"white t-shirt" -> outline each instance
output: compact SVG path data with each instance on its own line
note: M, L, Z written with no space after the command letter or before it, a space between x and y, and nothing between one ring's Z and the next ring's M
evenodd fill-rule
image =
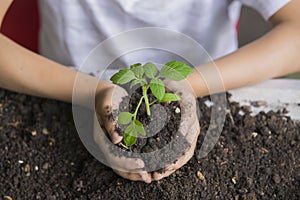
M187 35L195 40L203 46L213 59L223 56L234 51L238 48L236 26L239 18L241 3L256 9L266 20L291 0L238 0L234 1L226 0L153 0L149 1L141 0L40 0L39 3L41 20L40 41L40 50L41 54L51 59L68 66L80 66L91 50L96 47L99 43L112 36L132 29L146 27L160 27L175 30ZM156 62L162 62L170 60L172 56L166 53L159 52L154 58ZM143 52L135 55L137 61L144 61L141 57L145 56L145 60L149 59L147 53ZM128 65L132 63L125 63Z

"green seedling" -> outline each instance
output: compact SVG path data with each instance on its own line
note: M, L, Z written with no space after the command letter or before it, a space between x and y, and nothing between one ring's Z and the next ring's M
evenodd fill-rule
M156 65L150 62L143 65L139 63L130 66L130 69L123 69L118 72L112 76L110 80L114 83L119 85L123 85L129 83L131 88L135 86L139 86L142 88L143 94L139 101L134 113L126 112L121 112L118 116L118 122L124 125L128 125L124 131L124 141L126 146L132 146L136 142L138 135L146 136L146 133L142 123L137 120L138 111L143 101L146 106L146 112L149 117L151 115L150 106L158 102L167 102L176 101L180 100L180 97L173 93L166 93L165 85L162 79L167 78L175 81L179 81L184 79L193 72L192 68L187 65L183 62L175 61L175 60L165 64L159 71ZM147 93L149 89L156 99L150 103L148 99Z

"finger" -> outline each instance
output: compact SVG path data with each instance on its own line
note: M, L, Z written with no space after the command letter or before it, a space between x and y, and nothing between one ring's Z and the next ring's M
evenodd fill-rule
M181 106L181 118L182 120L180 125L181 129L181 133L185 136L190 126L196 122L194 121L198 121L197 111L196 106L196 99L192 92L191 87L187 81L183 80L179 82L170 81L166 80L165 83L169 89L170 89L178 95L180 96L181 100L179 101Z
M164 179L164 174L163 173L153 172L152 175L152 179L156 181L161 180L163 177Z
M182 122L181 120L178 130L178 132L184 137L186 137L189 132L189 131L191 128L191 126L193 126L197 123L199 123L197 119L193 118L195 119L189 119L187 120L183 117L181 117Z
M198 120L196 108L196 99L190 93L182 95L188 98L182 99L180 100L181 108L181 122L179 127L179 131L184 137L187 134L191 126L192 126L196 123L199 123Z
M123 136L119 134L119 132L117 130L117 122L112 120L106 120L104 125L112 142L112 143L116 144L121 142L123 138Z
M106 129L108 130L111 140L114 144L120 143L122 141L123 137L117 130L117 127L116 116L112 116L112 119L109 119L106 123ZM124 97L128 95L126 91L122 88L118 86L116 86L112 92L112 96L111 109L112 111L117 110L119 109L119 105Z
M118 86L114 85L111 89L107 89L107 95L104 96L101 102L102 102L99 106L100 110L98 110L98 118L100 118L100 123L105 126L103 127L106 129L109 136L111 140L114 144L118 143L122 141L123 137L118 133L117 128L116 116L113 116L113 111L117 110L119 109L119 105L122 100L123 97L127 95L127 92L122 88Z
M114 131L109 134L111 139L112 143L117 144L121 142L123 138L120 134L119 136L119 133L115 131Z
M126 172L115 170L114 169L115 173L116 173L122 177L133 181L142 181L147 183L151 183L152 179L151 174L150 174L146 172L134 173Z
M198 119L195 123L194 121L194 124L191 125L189 130L188 130L186 134L185 139L191 144L195 141L197 141L197 139L200 133L200 125L198 121Z
M186 121L187 122L193 121L193 120L197 119L196 100L193 96L192 94L188 93L189 94L184 94L185 98L184 98L180 100L181 110L182 119Z
M194 138L194 139L191 145L187 151L186 150L185 154L180 157L175 163L167 164L164 169L165 169L165 172L163 173L156 172L152 173L152 179L156 181L168 176L173 173L178 169L180 168L188 162L192 157L194 153L195 148L197 143L197 138Z
M144 162L142 160L138 159L131 158L127 158L123 156L124 157L117 157L113 158L114 164L115 162L118 167L117 169L120 171L133 172L134 170L136 171L144 168Z
M97 120L95 116L94 123L94 132L95 130L94 137L95 141L100 147L104 153L105 156L111 167L119 171L128 172L136 172L145 171L143 170L142 170L145 166L144 162L140 159L136 158L130 158L122 156L122 157L117 156L112 153L110 148L109 147L110 144L104 141L106 140L103 131L100 131L101 128L97 124Z
M199 123L198 123L194 125L194 129L192 126L190 130L189 129L189 134L187 134L188 137L192 137L191 138L187 138L188 141L191 145L186 151L180 158L177 159L175 163L168 164L165 166L165 170L167 171L172 170L176 170L183 166L186 163L191 159L194 153L195 148L197 143L197 138L199 134L200 130L200 128ZM191 135L191 132L195 132L193 133Z
M157 181L162 179L163 178L167 177L176 171L177 170L169 170L171 171L167 171L164 173L153 172L152 175L152 180L153 180Z
M99 123L102 128L103 126L105 130L104 130L109 137L112 143L116 144L121 142L123 138L122 135L119 134L117 130L117 125L116 121L113 120L111 116L102 116L97 113L97 118Z
M175 163L168 164L165 166L165 170L167 171L171 171L176 170L180 168L188 162L192 157L193 156L197 141L196 139L192 144L190 148L186 151L184 155L183 155L179 158L178 159Z
M117 123L114 118L112 114L112 110L111 106L106 106L105 110L103 112L105 113L98 113L99 118L100 116L100 124L104 125L104 127L106 130L112 142L112 143L116 144L122 141L123 137L116 131L117 127Z
M112 111L118 110L119 109L119 105L124 97L127 96L127 91L122 88L118 86L115 86L112 92L111 100L111 113L110 117L112 118L108 118L105 124L106 129L107 129L110 136L111 140L114 144L116 144L122 141L123 137L122 134L121 136L117 130L117 125L116 118L117 117L112 115Z
M116 110L119 109L119 104L122 102L123 98L124 97L128 95L128 94L125 89L122 88L118 86L115 86L111 92L111 102L112 110Z

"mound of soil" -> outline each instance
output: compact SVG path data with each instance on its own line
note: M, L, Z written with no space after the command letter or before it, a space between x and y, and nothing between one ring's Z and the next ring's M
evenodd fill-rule
M124 141L121 141L122 144L117 144L122 150L127 152L142 153L133 157L141 158L145 164L145 170L150 171L158 171L163 172L164 163L171 163L177 160L185 151L190 145L188 142L178 131L181 119L180 105L178 101L167 103L155 103L150 108L151 112L151 116L148 116L146 112L146 106L143 100L137 114L137 118L143 125L146 131L147 137L142 137L140 134L135 144L129 147L126 147ZM118 116L119 112L127 112L134 113L139 101L142 96L142 89L138 89L129 96L123 98L118 111L114 111L114 116ZM123 135L125 128L126 130L127 125L118 124L118 131L120 135ZM149 89L148 97L150 103L156 99ZM149 153L154 152L151 156L143 153ZM123 156L128 157L128 155L121 154L123 155L116 154L119 156ZM118 151L120 154L122 151Z
M194 199L288 199L300 199L300 125L280 112L261 113L256 116L251 116L248 108L240 106L236 103L229 103L225 126L217 144L207 157L199 159L198 154L210 120L210 110L204 102L209 99L199 99L201 114L200 122L201 126L201 131L194 157L183 167L170 176L160 181L149 184L129 181L117 176L111 169L103 165L91 156L81 143L72 120L71 106L63 103L31 97L0 90L0 198L5 199L64 199Z

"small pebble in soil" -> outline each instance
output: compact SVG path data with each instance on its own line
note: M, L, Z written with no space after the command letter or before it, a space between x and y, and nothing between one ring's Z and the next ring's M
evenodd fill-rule
M28 164L26 164L24 168L25 176L28 176L26 177L30 176L30 165Z
M122 182L118 181L117 182L116 184L118 185L122 185Z
M239 194L244 194L248 192L249 191L245 188L242 188L237 190Z
M53 146L55 144L56 140L53 138L49 138L49 146Z
M18 160L18 161L19 164L23 164L25 162L21 160Z
M291 146L294 146L297 142L294 140L291 141Z
M205 178L204 175L199 171L197 171L197 176L202 182Z
M257 132L254 132L251 134L254 138L257 137L258 133Z
M250 115L244 107L228 102L235 125L227 116L223 132L219 138L220 144L216 146L206 158L197 159L193 158L179 171L183 173L174 173L160 181L145 185L145 183L126 181L120 178L109 169L90 156L77 136L74 126L65 122L73 120L71 110L64 108L69 105L59 104L50 102L51 108L42 112L43 105L49 101L29 97L21 101L17 94L0 91L0 96L3 112L0 134L0 145L3 150L0 159L0 171L4 172L0 184L0 199L8 200L17 199L128 199L196 199L234 199L238 200L273 199L299 199L300 168L298 151L300 147L300 125L287 117L283 117L281 113L268 113L262 112L255 116ZM200 154L200 148L209 127L211 110L206 107L204 103L205 99L201 99L199 104L201 109L200 123L202 132L199 136L195 154ZM32 168L30 177L26 177L24 170L26 163ZM15 127L6 124L12 121L18 121L22 122L21 126ZM55 148L48 146L50 137L56 138ZM197 172L200 168L205 177L203 181L198 180ZM47 126L50 136L44 136L41 130ZM22 114L21 108L28 107L28 114ZM35 139L30 133L36 129L37 133ZM245 112L244 117L238 114L241 109ZM251 135L254 131L258 133L256 139ZM173 106L171 110L174 115L177 106ZM268 149L269 153L263 153L262 148ZM2 140L1 135L5 135L8 139ZM70 167L70 162L75 162L74 166ZM160 140L164 142L164 138L159 136ZM38 165L39 171L34 171ZM51 111L53 107L58 111ZM45 168L44 163L49 163ZM233 182L232 177L236 177Z
M37 135L37 131L35 130L31 132L32 137L33 136L36 136Z
M276 173L273 177L273 181L277 184L279 184L281 181L281 179L279 175L277 174Z
M248 178L247 176L246 181L249 187L253 185L253 179L249 177Z
M4 199L7 200L13 200L12 197L8 196L4 196Z
M45 127L44 129L43 127L42 132L44 135L48 135L49 133L49 132Z
M50 164L47 163L43 164L42 168L45 170L48 170L49 169L49 165Z
M179 114L181 112L179 107L178 106L175 110L175 113Z
M38 166L35 166L35 171L38 171L39 170Z
M269 151L269 150L265 148L261 148L261 151L264 153L268 153Z
M245 200L257 200L255 193L252 192L247 194L242 195L242 198L240 199Z
M234 177L230 180L234 183L232 184L236 184L237 182L236 178L237 179L238 178Z

